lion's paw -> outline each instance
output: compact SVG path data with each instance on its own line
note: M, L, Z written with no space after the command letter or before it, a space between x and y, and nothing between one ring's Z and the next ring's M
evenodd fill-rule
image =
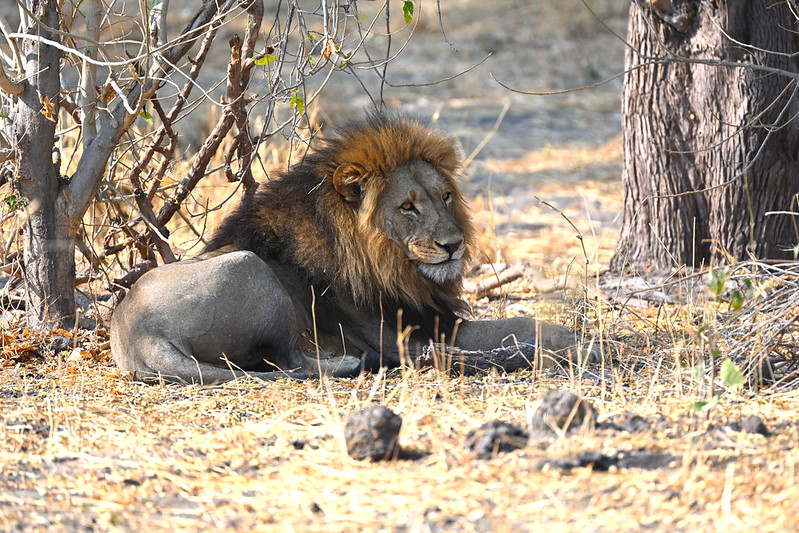
M303 368L313 374L321 373L321 375L325 375L337 377L347 377L356 375L360 372L361 366L361 359L350 355L321 357L317 359L315 356L303 355L305 361Z
M539 323L539 331L536 339L532 339L531 343L537 341L540 346L546 350L553 359L560 360L567 360L577 364L597 363L607 362L609 358L607 352L600 343L595 341L589 337L584 338L562 326L544 323Z

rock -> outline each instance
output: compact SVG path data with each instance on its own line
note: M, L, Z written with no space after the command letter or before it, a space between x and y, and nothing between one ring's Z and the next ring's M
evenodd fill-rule
M374 461L386 460L396 457L399 453L398 437L402 423L402 419L385 406L372 406L357 412L351 413L347 418L344 429L344 433L348 454L356 460L370 459Z
M63 351L71 350L76 341L72 338L61 335L56 334L49 337L49 341L46 348L54 354L57 354Z
M529 420L530 431L551 434L557 429L564 431L585 426L594 427L596 423L596 412L592 405L570 391L560 390L553 390L546 393L532 413Z
M479 428L471 430L466 436L465 447L482 458L490 457L524 447L529 439L528 433L519 426L497 420L493 420L482 424Z
M672 467L676 457L666 452L645 450L632 450L628 451L621 451L610 454L606 454L594 451L589 451L564 457L559 459L543 461L539 464L540 469L546 465L552 468L567 470L578 468L590 467L593 471L607 471L612 468L634 468L648 470L652 470Z
M756 433L765 436L769 436L770 432L763 422L761 418L756 415L749 415L742 419L740 423L740 426L743 431L749 433Z
M635 413L626 411L612 416L596 426L601 429L609 429L615 431L622 431L632 433L638 433L650 429L655 429L652 419L645 418Z

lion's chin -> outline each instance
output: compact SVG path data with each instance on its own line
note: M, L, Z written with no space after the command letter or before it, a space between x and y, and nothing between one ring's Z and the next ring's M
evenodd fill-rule
M462 259L455 259L436 264L424 263L417 263L417 267L420 273L426 278L439 285L443 285L444 283L458 279L463 273L463 268L464 264Z

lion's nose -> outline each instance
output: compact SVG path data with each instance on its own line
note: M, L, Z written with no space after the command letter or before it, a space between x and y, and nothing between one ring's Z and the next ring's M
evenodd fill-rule
M459 251L463 244L463 239L459 239L448 242L440 242L436 241L436 245L443 249L451 256L458 251Z

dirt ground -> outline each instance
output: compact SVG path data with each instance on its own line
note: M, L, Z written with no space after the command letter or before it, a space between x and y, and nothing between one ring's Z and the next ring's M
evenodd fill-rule
M123 377L111 360L106 328L38 334L20 329L0 331L0 529L8 531L541 531L791 531L798 527L796 387L761 389L725 383L717 375L711 388L702 362L708 334L726 352L741 343L725 327L754 330L770 318L759 316L749 324L737 324L726 306L701 298L684 303L612 302L594 279L612 253L620 224L621 192L620 81L558 96L531 96L508 91L497 82L528 91L557 91L596 83L622 72L624 45L578 1L459 0L441 3L446 42L432 1L422 3L416 35L388 70L387 102L415 114L458 138L467 157L487 141L466 168L464 188L471 202L485 260L524 266L524 277L485 295L466 295L477 315L528 314L583 329L590 338L619 340L610 363L601 366L454 378L434 370L395 370L351 379L268 383L244 380L213 387L140 384ZM480 459L466 445L468 433L488 420L502 420L526 429L539 399L549 390L569 390L584 397L597 410L597 426L530 439L522 448ZM385 405L403 418L400 458L378 463L354 461L347 453L342 430L348 414L373 404ZM319 106L322 120L332 123L362 112L369 100L353 78L336 76ZM628 0L587 1L610 29L624 36ZM412 87L398 85L428 83L466 71L490 54L483 64L448 82ZM795 321L797 305L790 300L776 320ZM372 94L380 92L378 79L363 79ZM795 353L796 342L779 349ZM764 428L746 421L756 415ZM361 2L364 12L376 3Z
M442 3L441 19L447 39L442 35L434 3L422 3L419 26L402 54L391 63L387 77L390 85L426 84L464 73L460 77L432 85L384 88L388 105L433 121L441 130L457 137L467 156L478 150L467 169L465 191L472 197L475 216L481 230L504 243L500 260L530 262L550 275L561 274L574 258L584 259L577 238L554 239L555 249L548 248L554 237L573 232L565 219L542 201L563 212L584 235L589 259L597 266L608 259L620 226L621 190L620 78L590 90L547 96L531 96L508 91L497 82L522 91L552 92L583 87L611 78L623 71L624 42L604 28L578 0L552 4L546 2L468 1ZM333 123L367 107L370 101L350 76L341 75L322 100L321 107ZM628 1L605 0L589 3L603 22L619 35L624 36ZM372 94L380 94L378 77L363 75L363 80ZM340 94L356 95L343 103Z

